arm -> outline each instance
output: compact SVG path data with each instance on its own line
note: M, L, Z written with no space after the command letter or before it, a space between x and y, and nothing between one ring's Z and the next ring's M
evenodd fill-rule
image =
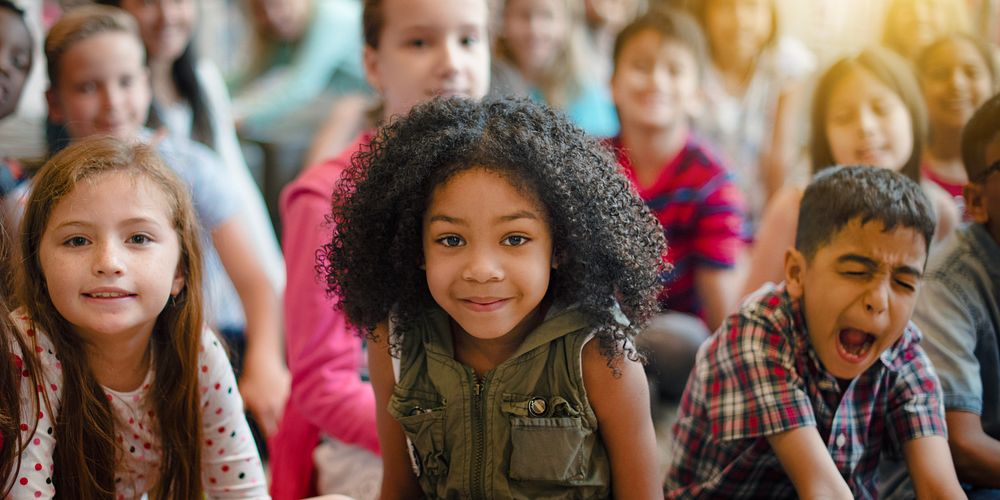
M388 406L395 384L391 357L388 350L388 330L383 323L376 329L375 334L378 339L369 343L368 358L371 381L375 392L376 412L379 439L383 453L383 475L380 495L380 499L385 500L418 498L423 496L410 462L407 441L402 428L388 412Z
M202 335L202 351L199 356L201 366L209 366L209 372L199 373L202 409L202 442L201 446L202 464L201 476L207 498L267 498L266 480L254 440L243 412L243 404L239 391L234 390L236 382L231 365L219 339L207 329Z
M612 484L615 499L650 499L663 497L661 472L656 447L656 438L650 415L648 387L642 365L625 357L616 361L616 366L620 371L620 377L615 377L600 349L598 341L591 341L584 347L582 355L582 371L588 399L597 417L601 437L608 451L611 464Z
M962 481L970 483L977 487L1000 488L1000 442L985 433L983 429L980 415L965 411L954 411L948 410L945 415L949 431L949 443L954 462L956 472Z
M370 103L370 99L365 94L347 94L337 99L321 127L314 137L306 156L303 165L307 167L320 162L335 155L349 145L352 138L364 125L366 111Z
M961 216L955 203L945 190L933 182L924 180L920 183L932 202L937 216L937 224L934 236L934 243L939 243L946 239L961 223Z
M297 412L324 432L338 439L378 453L379 447L375 414L375 398L371 384L362 380L359 374L363 359L362 340L348 324L344 313L335 309L336 299L326 296L325 282L316 272L316 252L330 240L332 228L325 226L325 216L330 210L329 194L321 195L318 189L299 189L297 181L287 189L282 200L283 244L288 284L284 297L285 342L292 381L290 399Z
M904 455L913 483L916 496L921 499L952 499L967 498L957 479L946 439L942 436L927 436L907 441L903 446Z
M794 485L799 497L807 499L852 499L853 496L847 484L840 474L818 432L814 426L805 426L767 436L768 442Z
M279 303L275 292L259 261L241 221L236 217L230 217L211 231L212 239L221 261L239 296L246 315L246 348L243 372L239 382L239 389L247 405L267 435L272 435L276 429L289 391L290 377L283 361Z
M745 295L756 290L765 283L770 282L778 283L784 280L784 255L787 249L794 246L799 207L802 191L798 188L785 188L774 197L765 210L757 230L754 243L750 250L750 259L747 277L741 295Z
M740 286L745 275L745 265L742 258L735 268L723 269L701 266L695 271L695 286L703 308L704 319L710 331L715 331L723 322L726 316L736 310L740 299Z
M707 193L698 211L694 244L696 260L693 276L695 290L702 307L702 315L710 331L714 331L720 326L729 313L734 312L739 301L745 275L747 230L745 201L739 188L729 180L721 166L718 171L706 185L717 185L715 189Z
M805 93L805 85L801 81L787 85L779 96L776 104L774 124L770 144L768 144L761 160L763 182L765 189L766 201L770 202L775 195L783 188L787 178L788 170L794 161L796 155L797 139L794 126L795 120L799 115L802 106Z

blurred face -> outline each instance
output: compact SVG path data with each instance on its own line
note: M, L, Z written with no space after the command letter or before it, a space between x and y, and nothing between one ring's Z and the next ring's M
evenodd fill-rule
M536 74L547 68L560 54L568 36L570 22L565 0L508 0L504 12L503 36L511 52L515 64L526 74Z
M31 37L22 19L10 10L0 7L0 119L12 114L16 109L26 80L32 64L32 48Z
M992 167L983 182L971 182L965 186L964 193L966 204L966 211L970 220L984 225L996 242L1000 245L1000 132L998 132L987 146L985 153L986 165Z
M183 289L184 278L180 268L180 246L164 194L149 181L114 172L81 182L71 193L56 204L50 216L41 240L39 257L47 288L55 308L85 340L93 342L149 336L170 295L175 295Z
M196 7L194 0L121 0L121 7L135 17L138 22L143 41L150 59L171 63L179 58L190 42L195 27Z
M624 127L633 126L663 128L684 123L693 112L698 96L698 64L693 54L686 46L674 41L666 41L654 30L646 30L635 35L623 46L611 81L612 95Z
M772 0L706 0L705 22L707 34L713 54L717 60L751 61L760 53L774 28L772 20Z
M611 29L616 31L625 26L634 15L637 9L635 0L584 0L584 5L585 11L588 21L592 24L609 27Z
M151 98L147 72L143 64L143 48L134 36L120 32L104 32L75 43L66 50L59 61L59 78L56 87L50 88L47 94L51 119L55 122L65 124L72 138L76 139L98 134L107 134L123 139L131 139L137 135L146 121Z
M924 70L919 76L932 128L939 127L954 129L961 129L978 107L992 95L994 84L989 68L981 53L968 41L962 39L955 39L937 46L928 54Z
M913 127L909 112L899 96L867 70L858 68L848 73L840 82L833 86L827 105L826 134L835 163L843 165L865 165L900 170L907 162L913 151Z
M309 0L253 0L251 4L254 23L259 31L268 37L283 41L294 42L300 39L308 26L309 16Z
M889 10L887 24L888 33L887 40L890 46L912 60L925 46L946 33L951 15L947 2L955 0L896 0Z
M464 333L481 340L520 338L533 328L540 316L539 305L547 292L553 261L552 237L543 208L498 174L479 167L461 172L434 190L423 223L423 242L426 276L431 295Z
M882 353L900 338L912 314L926 257L924 237L913 229L897 227L886 233L881 222L860 223L860 219L854 219L839 232L809 260L795 250L790 250L786 260L786 280L790 296L794 299L801 299L806 325L812 346L826 370L841 381L854 379L874 364Z
M382 96L385 106L385 118L408 113L413 106L437 96L459 96L477 99L485 96L489 82L489 55L486 2L482 0L384 0L385 21L377 49L366 45L364 52L364 62L368 81Z

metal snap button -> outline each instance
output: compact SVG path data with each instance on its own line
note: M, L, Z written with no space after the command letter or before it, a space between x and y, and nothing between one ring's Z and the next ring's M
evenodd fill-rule
M422 413L424 413L424 411L421 407L417 406L413 408L409 411L409 416L413 416L418 415Z
M547 407L547 403L545 399L540 397L535 397L530 400L528 405L529 415L537 417L544 415L546 411Z

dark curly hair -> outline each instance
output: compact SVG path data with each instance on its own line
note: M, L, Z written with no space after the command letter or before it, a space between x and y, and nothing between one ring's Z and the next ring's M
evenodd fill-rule
M478 102L465 99L436 99L416 107L405 117L381 129L368 147L356 154L334 193L330 222L337 227L331 242L321 250L317 264L327 277L327 291L341 298L339 305L353 323L371 335L376 325L392 317L396 325L390 344L395 349L414 318L434 303L422 270L422 220L434 188L469 168L484 168L498 173L537 200L544 209L551 228L555 258L559 264L552 275L547 296L556 304L575 305L593 318L594 331L610 367L621 354L640 359L630 341L658 309L657 298L666 244L661 227L631 186L608 151L557 112L525 100L512 99ZM615 302L629 321L616 321Z

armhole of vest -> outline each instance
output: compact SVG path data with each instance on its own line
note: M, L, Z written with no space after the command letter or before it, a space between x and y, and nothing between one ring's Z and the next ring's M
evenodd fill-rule
M402 353L398 356L390 356L394 377L394 381L397 385L400 379L401 363L401 359ZM395 322L393 317L390 313L388 320L388 338L392 340L395 328Z

